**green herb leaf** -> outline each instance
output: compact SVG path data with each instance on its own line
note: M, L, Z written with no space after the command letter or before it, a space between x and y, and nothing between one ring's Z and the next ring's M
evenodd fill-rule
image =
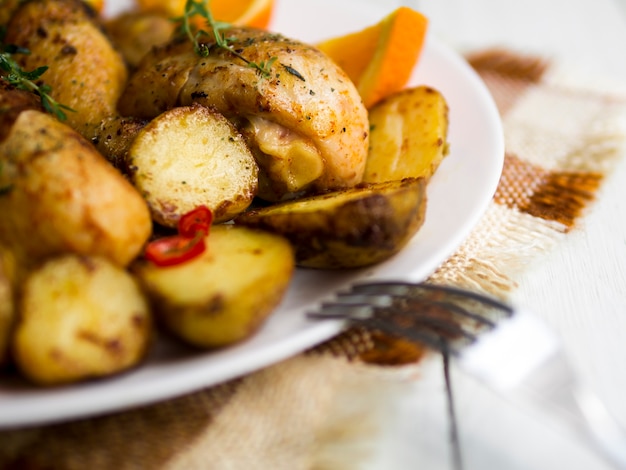
M174 21L179 22L180 26L179 30L182 35L186 35L194 45L194 50L200 57L208 57L211 51L211 47L200 42L200 37L212 35L215 41L215 47L228 51L233 55L241 60L250 67L255 69L263 76L267 78L270 76L271 68L273 64L278 58L272 57L266 61L257 63L248 59L240 53L233 49L232 44L238 39L235 37L226 37L223 32L233 26L229 23L215 20L210 10L208 0L187 0L183 16L174 19ZM200 29L194 34L190 19L195 16L199 16L205 20L208 27L212 29L212 34Z

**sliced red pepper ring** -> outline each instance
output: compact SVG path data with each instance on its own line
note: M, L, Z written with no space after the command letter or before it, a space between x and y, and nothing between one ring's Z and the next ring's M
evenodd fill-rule
M178 222L178 234L187 237L194 237L197 232L202 232L206 235L208 235L213 219L213 214L211 210L204 205L201 205L181 216Z
M204 252L206 248L205 235L203 232L199 232L193 237L187 237L180 235L176 235L165 237L152 241L145 248L144 257L158 266L171 266L179 264L194 258Z

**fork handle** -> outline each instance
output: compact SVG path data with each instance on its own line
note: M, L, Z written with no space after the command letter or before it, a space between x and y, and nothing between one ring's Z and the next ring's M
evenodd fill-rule
M567 360L556 336L537 317L522 309L517 309L513 317L501 322L493 334L484 335L478 343L463 354L459 361L462 368L488 385L516 401L539 408L543 413L553 415L570 429L575 431L595 450L616 468L626 470L626 433L611 415L597 395L578 381L574 370ZM528 339L532 337L532 348L528 348Z
M542 411L553 416L574 431L614 468L626 470L626 432L610 413L600 398L588 387L577 381L573 370L562 354L555 354L543 367L536 371L513 392L514 397L540 407Z
M611 415L599 397L586 387L578 386L572 392L579 411L584 420L584 430L591 439L597 449L611 462L618 468L626 470L626 435L624 431Z

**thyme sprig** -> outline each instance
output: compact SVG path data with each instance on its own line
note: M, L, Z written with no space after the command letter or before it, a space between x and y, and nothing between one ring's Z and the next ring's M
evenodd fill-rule
M28 54L31 52L27 49L12 45L5 45L0 52L0 69L3 73L1 78L5 81L19 89L35 93L40 97L42 105L46 111L54 115L61 121L65 121L68 118L64 111L75 111L71 108L59 103L50 95L51 87L46 84L39 85L35 82L47 71L48 66L42 66L30 71L24 71L13 58L13 54Z
M199 28L194 34L194 29L191 23L191 19L195 16L199 16L205 20L207 24L211 29L215 42L215 46L221 49L226 50L235 56L240 59L250 67L256 69L260 74L266 78L270 76L271 68L277 57L271 57L268 61L255 62L248 59L239 52L233 48L232 43L238 38L225 36L224 31L232 27L230 23L215 20L210 10L208 0L187 0L183 16L173 19L181 24L180 31L190 39L194 46L194 51L202 57L208 57L210 53L210 45L200 42L201 36L209 36L212 34Z

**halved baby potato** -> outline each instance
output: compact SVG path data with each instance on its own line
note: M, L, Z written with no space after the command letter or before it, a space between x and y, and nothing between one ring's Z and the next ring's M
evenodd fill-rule
M146 260L139 260L132 266L132 270L143 286L153 305L154 311L164 327L186 343L203 348L223 347L250 337L260 326L281 301L290 281L294 268L293 250L288 241L277 235L230 224L213 226L206 241L207 247L205 252L197 257L175 266L160 267Z
M159 115L142 129L135 138L128 152L128 169L131 180L148 202L154 220L162 225L175 227L180 216L203 204L212 210L215 222L229 220L247 208L256 194L258 185L258 167L243 138L232 124L219 113L200 105L173 108Z
M39 268L30 273L23 286L18 306L19 315L12 343L13 356L20 371L33 382L42 385L53 385L106 376L131 368L143 358L150 343L152 328L152 321L148 303L136 280L124 269L102 257L65 255L49 260Z
M330 269L363 267L383 261L399 251L416 232L423 223L426 207L425 178L407 178L407 179L361 186L300 199L249 211L235 219L236 224L268 230L284 236L294 245L297 265L304 267Z

